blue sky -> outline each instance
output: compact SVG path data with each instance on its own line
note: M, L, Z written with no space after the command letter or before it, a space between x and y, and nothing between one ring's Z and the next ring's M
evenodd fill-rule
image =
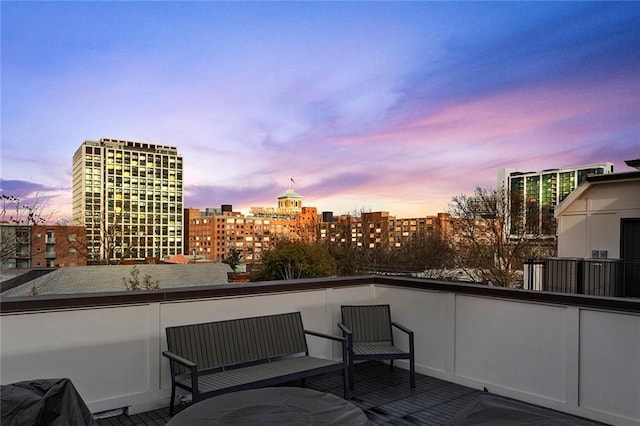
M363 209L388 211L399 217L424 216L445 210L452 196L472 192L476 186L495 186L497 169L510 166L525 171L611 161L618 171L629 170L623 161L640 156L640 2L35 2L1 2L2 91L1 192L26 197L37 195L61 215L71 215L71 157L84 139L116 138L177 146L185 165L185 207L215 207L227 203L244 212L251 206L272 206L294 178L294 189L304 196L303 204L339 214Z

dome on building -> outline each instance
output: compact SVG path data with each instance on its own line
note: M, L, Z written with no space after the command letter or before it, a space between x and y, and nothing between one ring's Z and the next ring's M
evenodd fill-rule
M293 189L288 189L286 192L278 196L278 200L283 199L290 198L288 199L295 198L302 199L303 197L295 192Z
M291 213L295 214L300 212L302 208L302 196L298 194L292 189L288 189L286 192L278 196L278 210L282 212Z

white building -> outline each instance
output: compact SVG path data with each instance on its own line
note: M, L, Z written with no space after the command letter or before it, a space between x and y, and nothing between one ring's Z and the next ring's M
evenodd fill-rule
M87 140L76 151L73 158L73 216L75 225L86 225L89 257L95 261L108 259L133 258L163 258L182 253L183 239L183 162L175 147L103 138L97 141Z
M591 176L562 202L556 207L555 216L558 223L558 257L610 259L621 259L625 265L625 281L635 296L640 296L640 171L626 172ZM627 161L627 164L640 169L640 159Z

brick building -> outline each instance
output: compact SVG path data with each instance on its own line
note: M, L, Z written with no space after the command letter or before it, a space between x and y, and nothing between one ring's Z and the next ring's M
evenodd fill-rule
M83 266L87 265L86 230L83 226L49 225L23 225L1 224L1 230L2 270L15 268L22 269L45 267Z
M400 248L412 238L417 235L432 235L436 234L444 238L451 231L451 219L448 213L439 213L435 216L429 216L417 218L396 218L387 212L372 212L364 213L360 216L345 215L334 217L331 212L323 212L321 221L318 226L319 241L328 242L334 242L372 249L379 248Z
M312 242L316 240L318 216L316 207L303 207L300 195L289 189L278 197L278 207L251 207L251 215L243 215L238 212L233 212L230 205L224 205L219 209L210 208L203 211L192 208L184 209L185 225L185 255L201 260L218 261L227 257L231 249L242 251L242 260L246 263L255 263L260 261L262 251L270 249L278 240L301 240Z

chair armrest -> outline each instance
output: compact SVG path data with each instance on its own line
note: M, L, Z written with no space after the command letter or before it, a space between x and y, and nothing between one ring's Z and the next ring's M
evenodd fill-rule
M392 326L393 326L406 333L410 335L413 335L413 331L406 327L396 322L392 322Z
M329 339L337 341L344 343L346 339L344 337L334 336L322 333L309 330L304 330L304 333L307 334L315 336Z
M392 326L393 326L404 332L408 335L409 345L409 351L413 358L414 350L414 332L406 327L398 323L394 322L392 322Z
M196 368L197 368L197 364L191 361L169 351L165 351L161 354L171 360L191 369Z
M345 325L344 324L339 322L338 324L337 322L338 327L341 329L344 334L348 335L352 335L352 333L350 329Z

